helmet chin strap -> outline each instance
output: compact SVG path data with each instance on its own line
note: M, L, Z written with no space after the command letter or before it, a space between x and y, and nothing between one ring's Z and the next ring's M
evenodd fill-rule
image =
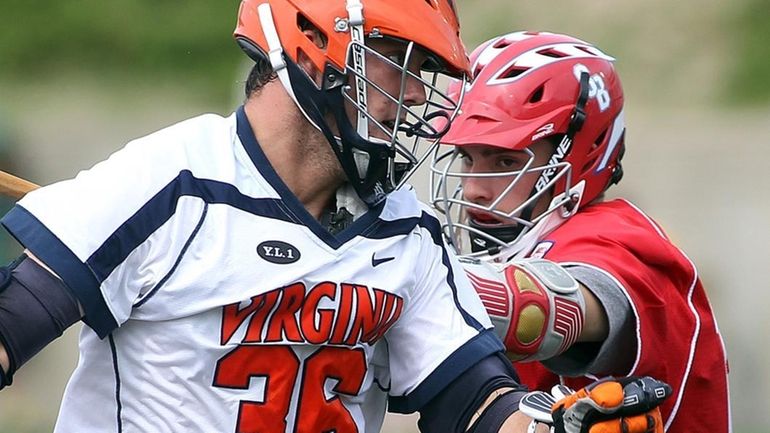
M358 106L364 109L357 113L357 126L356 130L360 136L369 139L369 120L362 111L368 111L367 92L367 85L364 77L366 77L366 60L364 32L363 6L360 0L347 0L346 5L349 18L348 22L351 36L352 50L352 67L357 73L355 77L356 95Z
M487 236L492 237L507 244L517 239L524 228L522 224L501 225L493 227L485 226L481 226L471 218L468 222L469 226L486 234ZM487 250L491 256L497 253L504 247L480 234L473 231L469 231L471 251L475 253Z
M347 0L346 4L346 8L348 12L348 21L351 38L352 60L352 66L356 72L355 76L356 98L359 109L357 113L357 117L356 132L366 140L370 140L369 131L369 120L366 115L368 111L367 86L365 79L366 75L366 60L364 30L363 6L360 0ZM370 157L368 153L354 149L353 152L353 157L360 177L365 177L369 167Z
M283 49L275 25L270 4L268 3L262 3L257 8L264 35L269 48L268 57L273 70L278 77L282 85L308 122L310 122L316 129L321 130L319 126L307 112L297 98L292 85L286 61L283 56Z

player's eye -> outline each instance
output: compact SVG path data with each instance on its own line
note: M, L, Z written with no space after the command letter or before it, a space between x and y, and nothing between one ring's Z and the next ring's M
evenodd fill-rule
M419 70L431 71L436 69L436 61L427 57L416 49L409 56L408 69L413 72L418 73ZM387 57L390 61L403 68L407 63L407 51L402 49L400 50L391 52Z
M391 61L396 64L400 66L403 66L405 62L406 57L406 53L403 51L399 50L394 52L389 53L386 57Z
M473 160L470 155L465 152L461 150L456 153L458 154L457 158L460 162L461 164L464 168L469 167L471 167L473 163Z
M509 169L511 170L519 168L521 165L521 161L515 158L503 157L498 160L498 167L505 169Z
M495 160L495 166L497 170L502 171L518 171L523 169L526 165L529 159L525 156L518 153L502 153L497 156Z

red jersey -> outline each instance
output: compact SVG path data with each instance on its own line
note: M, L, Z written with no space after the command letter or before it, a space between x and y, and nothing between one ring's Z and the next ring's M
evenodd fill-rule
M632 204L624 200L613 200L592 205L583 209L541 240L534 254L564 265L579 265L589 267L605 274L621 287L629 301L636 320L636 358L630 371L606 372L615 376L634 375L648 375L667 382L673 387L674 393L661 407L666 430L675 433L726 433L731 430L727 374L728 370L724 348L710 305L693 263L667 237L658 225ZM561 379L538 362L516 364L523 382L534 389L548 390ZM593 379L581 378L561 378L564 384L577 389L590 383Z

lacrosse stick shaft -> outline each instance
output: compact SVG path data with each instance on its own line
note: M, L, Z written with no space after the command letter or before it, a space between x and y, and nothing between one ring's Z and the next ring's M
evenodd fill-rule
M3 171L0 171L0 195L16 200L18 200L31 191L38 188L38 185Z

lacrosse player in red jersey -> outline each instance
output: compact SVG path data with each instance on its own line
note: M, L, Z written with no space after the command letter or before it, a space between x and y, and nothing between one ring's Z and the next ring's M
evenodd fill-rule
M454 83L449 90L458 99L463 92L461 111L441 141L450 147L436 152L432 166L431 201L447 217L443 232L462 256L467 271L525 385L545 391L560 383L578 389L603 376L650 375L671 385L673 394L660 408L661 419L654 431L685 432L704 431L726 433L730 430L726 356L715 319L693 262L671 242L659 225L632 203L624 199L605 200L604 191L621 180L625 137L623 93L613 58L589 43L565 35L519 31L484 42L471 54L472 84ZM653 427L643 422L638 431ZM591 387L607 389L601 382Z

